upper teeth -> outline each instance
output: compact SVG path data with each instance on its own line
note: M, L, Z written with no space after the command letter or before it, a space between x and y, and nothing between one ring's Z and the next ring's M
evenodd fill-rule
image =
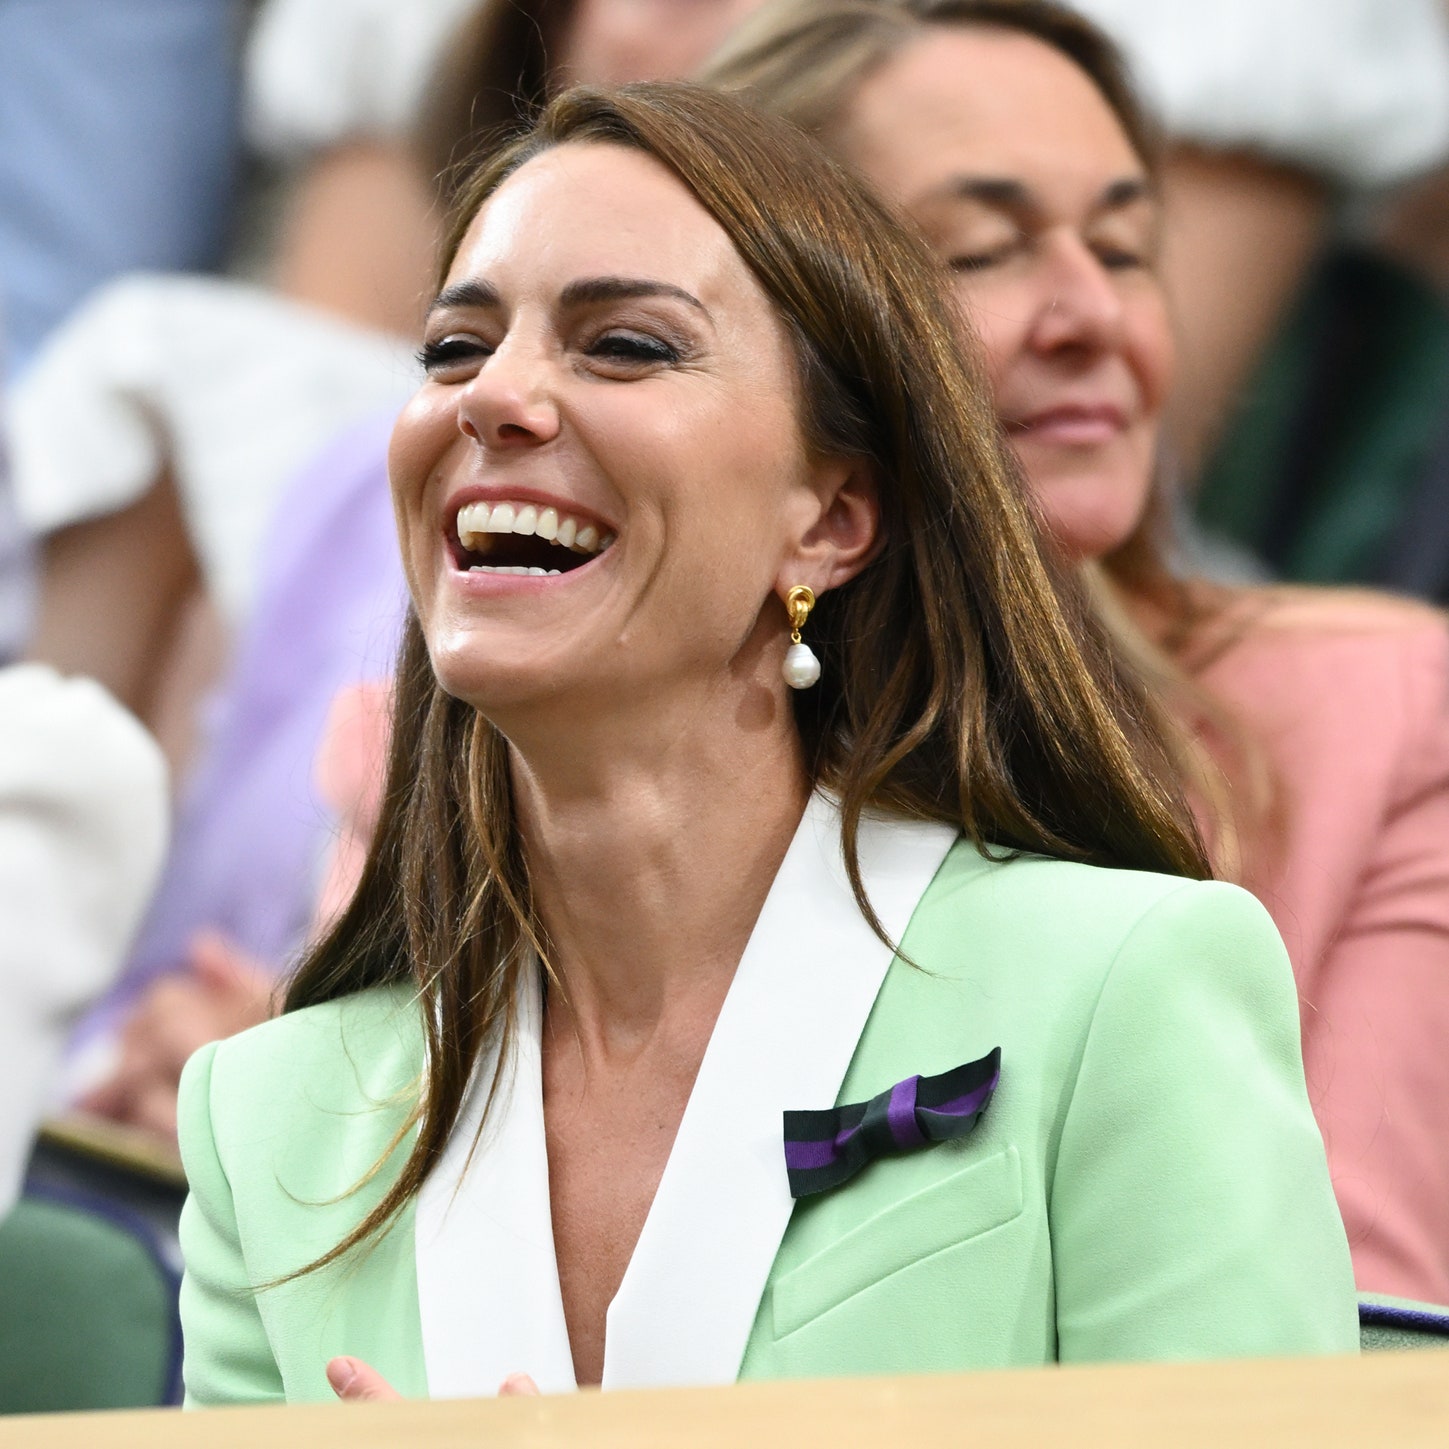
M597 554L614 542L614 534L601 534L597 527L567 515L561 516L554 507L539 508L529 503L475 501L460 507L456 523L458 538L464 548L471 549L488 534L507 534L532 535L584 554Z

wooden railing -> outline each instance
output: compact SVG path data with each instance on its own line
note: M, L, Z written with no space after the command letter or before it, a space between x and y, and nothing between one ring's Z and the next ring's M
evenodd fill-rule
M935 1377L744 1385L723 1389L578 1394L540 1399L212 1410L197 1414L159 1411L0 1418L2 1449L293 1449L392 1449L413 1444L428 1449L788 1449L1053 1449L1129 1449L1134 1446L1192 1449L1365 1449L1370 1446L1410 1449L1449 1447L1449 1349L1340 1359L1189 1365L1083 1367Z

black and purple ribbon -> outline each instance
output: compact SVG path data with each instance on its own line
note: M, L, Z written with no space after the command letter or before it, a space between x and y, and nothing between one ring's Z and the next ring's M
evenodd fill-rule
M797 1199L823 1192L845 1183L876 1158L902 1154L933 1143L961 1138L973 1130L995 1091L1000 1075L1000 1047L985 1056L936 1076L908 1078L864 1103L853 1103L822 1110L784 1112L784 1150L791 1195Z

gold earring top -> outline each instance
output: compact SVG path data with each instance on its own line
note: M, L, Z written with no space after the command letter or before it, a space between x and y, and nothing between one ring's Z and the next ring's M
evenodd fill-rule
M800 642L799 632L815 606L816 600L812 589L804 585L796 585L789 589L784 600L790 623L794 642Z

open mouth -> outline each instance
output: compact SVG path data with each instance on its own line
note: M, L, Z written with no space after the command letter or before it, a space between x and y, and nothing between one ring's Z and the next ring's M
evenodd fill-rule
M474 501L459 508L451 540L455 565L462 571L535 576L562 575L580 567L610 548L616 535L602 532L595 524L562 513L552 507L539 507L531 503Z

